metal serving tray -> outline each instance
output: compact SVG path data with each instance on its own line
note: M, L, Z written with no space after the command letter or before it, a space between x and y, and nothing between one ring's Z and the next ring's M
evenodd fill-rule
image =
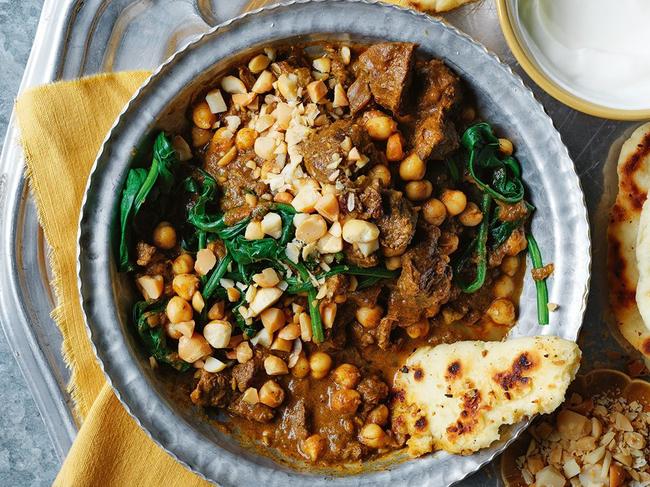
M47 82L105 71L131 69L152 69L196 35L246 9L256 8L268 2L257 0L84 0L68 1L46 0L30 58L19 90ZM24 181L22 157L15 120L12 115L0 162L0 222L3 230L0 263L0 318L7 337L44 419L58 454L63 459L75 436L77 425L71 411L71 402L65 387L69 377L61 356L61 336L50 316L55 303L47 260L48 248L37 220L35 208ZM541 91L525 76L507 48L499 27L493 2L483 1L462 8L445 16L446 20L484 44L517 72L533 90L554 121L573 157L584 189L592 223L593 266L592 289L580 343L585 355L583 366L585 370L601 366L623 369L629 357L610 333L603 317L606 303L604 276L606 210L613 197L616 181L611 176L615 157L608 157L611 147L620 145L622 137L636 125L598 119L581 114L559 103ZM491 464L462 485L494 485L499 475ZM553 171L553 161L548 161L549 170Z

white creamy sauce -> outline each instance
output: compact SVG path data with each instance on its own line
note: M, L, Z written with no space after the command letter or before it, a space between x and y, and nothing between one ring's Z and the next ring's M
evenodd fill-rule
M566 90L579 97L598 104L619 109L639 109L650 108L650 0L518 0L518 11L523 33L530 51L549 77Z

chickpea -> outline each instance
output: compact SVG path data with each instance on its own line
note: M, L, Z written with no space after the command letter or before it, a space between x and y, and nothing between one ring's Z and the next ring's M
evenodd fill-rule
M202 129L210 129L214 124L217 120L216 115L212 113L208 104L206 101L201 101L194 106L192 114L192 120L196 126Z
M464 211L467 205L467 200L466 196L462 191L447 189L442 194L440 199L446 208L449 215L454 216L458 215Z
M436 226L440 226L444 221L447 214L447 210L444 204L439 200L435 198L432 198L426 201L422 207L422 214L425 220L429 223Z
M496 323L502 325L510 325L514 323L516 318L514 305L510 300L503 298L498 298L492 302L487 311L487 315Z
M230 150L233 146L234 142L231 131L225 127L220 127L214 134L211 140L210 145L210 152L215 153L224 154ZM235 153L236 156L236 150Z
M506 298L511 296L514 292L514 283L512 278L506 275L501 275L495 280L493 288L493 295L498 298Z
M512 155L514 148L512 142L508 139L504 138L500 138L498 139L499 147L499 151L504 155L508 156Z
M249 69L252 73L257 74L261 72L267 68L270 63L270 59L266 55L262 54L258 54L249 61L248 66Z
M238 131L235 138L235 142L237 149L241 150L245 150L250 149L254 146L255 139L257 138L258 134L253 128L244 127Z
M351 364L345 363L336 368L333 373L334 382L343 388L352 389L360 382L361 376L359 369L355 366Z
M406 194L408 198L412 201L421 201L425 200L431 196L433 188L431 182L426 180L422 180L420 181L411 181L406 184L405 189Z
M400 163L399 170L399 174L402 179L406 181L415 181L423 179L426 172L426 167L424 163L416 153L412 153Z
M358 322L365 328L374 328L378 326L380 321L383 316L384 311L382 307L378 305L372 307L359 307L357 310L355 315Z
M305 439L302 445L302 449L308 458L313 462L317 461L323 454L327 446L327 442L325 438L318 434L314 434Z
M410 325L406 328L407 335L413 339L424 337L429 334L430 326L428 320L424 319L414 324Z
M160 222L155 228L153 232L152 239L155 246L162 249L167 250L171 249L175 247L177 242L177 237L176 232L173 226L168 222Z
M318 379L324 378L329 372L332 364L332 359L327 353L323 352L317 352L312 354L309 360L309 364L311 369L311 374L313 378Z
M503 273L511 277L512 277L516 274L519 267L519 258L516 256L506 256L502 261L500 268Z
M389 168L385 165L379 164L371 168L369 172L369 177L372 179L376 179L380 180L383 185L388 186L391 180L391 174Z
M466 207L463 211L458 217L461 224L467 227L473 227L478 225L482 222L483 218L483 213L475 203L469 202Z
M366 424L375 424L380 426L384 426L388 421L389 411L386 405L381 404L371 410L366 419Z
M195 147L202 147L209 143L213 133L209 130L203 129L195 126L191 128L192 145Z
M286 362L279 357L273 355L269 355L264 361L264 367L266 372L268 376L279 375L283 375L288 374L288 368Z
M441 252L447 255L450 255L455 252L458 248L459 244L459 237L456 235L451 233L443 232L439 240L439 245Z
M364 425L359 434L359 441L363 444L369 447L374 448L381 448L385 446L387 442L387 437L385 433L379 425L372 423Z
M366 130L371 138L375 140L387 140L397 129L397 123L391 118L382 114L381 116L376 116L368 119L365 125Z
M183 274L187 274L191 273L194 268L194 261L193 257L189 254L181 254L173 261L172 266L172 270L175 275Z
M285 396L285 393L281 386L272 380L269 380L263 384L259 391L259 399L261 403L273 408L280 406L284 400Z
M401 256L392 256L385 259L385 265L388 270L395 270L401 268L402 264L401 260Z
M305 378L310 372L310 367L309 360L302 355L301 355L294 366L291 370L293 376L299 379Z
M173 323L178 323L192 320L193 313L191 305L184 298L177 296L173 296L169 301L166 308L166 313L169 319Z
M350 389L338 389L331 395L330 406L333 411L340 414L351 415L356 412L361 403L361 399L360 395L356 390Z
M192 274L180 274L175 276L172 283L172 287L175 293L185 300L190 301L195 293L198 289L199 285L199 281L198 277Z

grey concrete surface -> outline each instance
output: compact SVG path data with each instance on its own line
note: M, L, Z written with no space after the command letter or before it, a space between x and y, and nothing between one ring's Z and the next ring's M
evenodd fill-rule
M32 398L4 335L0 331L0 407L2 411L0 415L0 486L31 486L50 485L55 477L59 467L59 463L40 415ZM0 142L4 139L13 104L30 50L42 6L43 0L0 0Z

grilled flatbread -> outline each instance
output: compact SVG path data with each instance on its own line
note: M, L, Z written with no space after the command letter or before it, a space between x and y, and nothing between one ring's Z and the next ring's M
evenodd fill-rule
M648 258L650 251L648 236L650 232L650 215L641 216L650 186L650 123L646 123L633 132L631 136L622 147L617 166L618 180L618 192L616 201L611 211L608 232L608 278L611 309L618 328L625 339L648 360L650 356L650 311L650 296L648 292L650 285L650 268L648 268ZM637 262L642 262L642 272L640 276ZM640 309L648 320L644 323ZM637 237L641 246L637 248Z
M636 301L639 312L647 329L650 329L650 200L646 199L641 212L639 222L639 226L636 243L636 262L639 275L636 291Z
M406 434L410 436L407 442L409 455L416 456L440 449L453 453L468 454L489 446L499 438L499 426L516 423L527 416L551 412L562 403L566 390L578 371L581 354L576 344L558 337L546 336L520 338L499 342L466 341L420 348L411 355L395 377L395 399L392 420L393 428L397 434Z
M434 13L438 13L451 10L475 0L382 0L388 3L395 4L404 7L409 7L417 10Z

